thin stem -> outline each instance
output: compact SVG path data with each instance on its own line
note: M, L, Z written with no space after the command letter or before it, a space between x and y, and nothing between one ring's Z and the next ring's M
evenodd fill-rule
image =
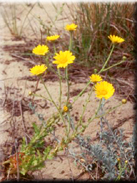
M80 131L77 131L79 125L76 126L78 127L76 127L73 135L75 136L85 131L85 130L94 119L96 119L96 117L100 108L101 104L101 100L100 99L99 105L96 112L95 113L92 117L93 118L89 118L88 121L87 125L82 125L82 127Z
M116 180L120 180L121 177L123 172L124 172L127 166L126 162L124 166L124 167L120 169L120 172Z
M54 53L55 55L56 51L55 42L54 44L53 42Z
M102 117L111 112L115 110L116 108L122 106L120 105L124 105L121 103L111 109L107 110L108 111L103 114L96 117L97 118L98 118Z
M108 62L111 56L115 46L113 43L112 48L103 66L101 69L98 73L99 74L104 71L104 69Z
M59 104L61 110L61 106L62 92L62 79L60 73L60 69L58 68L59 81L59 85L60 89L58 90L60 90L59 99Z
M99 101L99 105L95 113L97 115L101 107L102 99Z
M70 121L71 115L70 117L70 112L68 110L66 117L68 123L67 136L69 139L70 127Z
M105 99L103 97L101 100L101 105L99 111L101 114L102 116L105 112L104 111L104 105ZM102 142L102 137L103 127L103 123L104 117L102 117L104 116L100 117L100 126L101 132L100 139Z
M41 95L35 94L36 93L32 93L31 95L43 98L51 102L53 102L51 100Z
M73 50L72 49L72 38L73 34L71 30L70 33L70 38L69 47L69 51Z
M65 73L67 85L67 105L69 101L70 91L69 81L68 74L68 65L65 70Z
M98 117L96 117L101 107L101 104L102 100L100 100L99 105L93 117L88 119L88 123L86 127L96 118Z
M83 116L86 110L87 106L87 105L90 101L90 98L92 94L93 90L93 88L92 88L89 94L85 104L84 104L82 113L80 117L80 119L77 126L79 126L81 124ZM77 127L76 126L76 128L77 128Z
M74 99L72 104L74 104L81 95L82 97L82 95L87 88L91 82L89 81L88 81L85 87Z
M53 103L57 110L60 116L60 117L62 120L64 124L66 130L66 134L67 134L67 130L63 116L61 111L56 104L48 90L42 78L41 79L42 83L47 93L48 94L51 101Z
M112 68L125 62L125 60L123 61L123 60L118 63L114 64L111 66L103 70L102 72L106 71Z
M70 112L67 113L68 117L68 125L69 123L68 128L68 133L70 133L70 121L71 119Z
M46 66L49 68L49 59L48 61L49 56L47 55L45 59Z
M46 86L42 78L40 78L42 82L42 84L43 84L46 91L49 96L49 97L51 101L54 105L58 111L60 114L60 112L57 105L56 104L53 99Z
M65 70L65 73L67 85L67 105L69 101L70 90L69 92L70 88L69 83L68 68L68 65ZM72 49L72 33L70 30L70 38L69 47L69 51L73 50Z
M36 84L36 87L34 91L34 93L37 91L40 79L39 77ZM34 100L34 97L36 96L33 96L32 100Z

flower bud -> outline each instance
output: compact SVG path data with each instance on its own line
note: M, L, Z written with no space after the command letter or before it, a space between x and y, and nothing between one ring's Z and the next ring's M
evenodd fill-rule
M128 161L126 159L125 163L128 164Z
M33 92L29 91L29 95L32 95L32 93Z
M127 58L128 57L124 56L123 55L122 60L126 60Z
M117 158L117 161L120 162L120 158Z
M94 73L97 73L97 69L94 69Z
M66 106L64 106L63 109L64 112L67 112L68 111L68 107Z
M127 100L126 99L122 99L122 104L126 104L127 102Z

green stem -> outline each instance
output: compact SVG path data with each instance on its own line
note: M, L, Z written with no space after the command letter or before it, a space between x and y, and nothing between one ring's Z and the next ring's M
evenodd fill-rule
M40 79L38 78L36 85L36 87L34 91L35 94L36 92L37 91ZM34 94L32 99L34 102L34 99L35 95Z
M65 73L67 85L67 105L69 101L70 91L69 81L68 74L68 65L65 70Z
M67 105L69 101L69 96L70 94L69 91L70 93L69 89L70 91L69 87L70 89L69 82L68 69L68 65L65 70L65 74L67 85ZM72 49L72 34L73 34L70 30L70 38L69 47L69 51L73 50Z
M67 114L66 118L67 116L68 127L67 134L67 138L69 138L70 128L70 118L71 120L70 112L68 110Z
M36 94L32 93L31 95L43 98L51 102L53 102L51 100L41 95Z
M46 91L49 96L49 97L51 101L54 105L58 111L59 111L59 110L51 95L48 90L42 78L41 77L42 84L43 84Z
M62 119L63 122L66 130L66 134L67 132L67 130L65 122L61 111L56 104L48 90L42 78L40 78L45 89L47 93L48 94L51 101L53 103L57 110L59 114L61 119Z
M120 105L124 105L121 103L111 109L107 110L107 112L105 112L105 113L101 115L96 117L97 118L98 118L102 117L111 112L115 110L116 108L122 106Z
M90 98L92 94L93 90L93 88L92 88L89 94L85 104L84 104L82 113L80 117L80 119L78 123L78 125L80 125L82 121L82 119L87 107L87 105L90 101Z
M49 62L48 57L49 59L48 54L45 59L46 66L49 68Z
M67 113L68 117L68 125L69 123L68 128L68 133L70 133L70 118L71 120L70 112Z
M104 69L108 62L111 56L115 46L113 43L112 48L103 66L101 69L98 73L99 74L104 71Z
M73 50L72 49L72 38L73 34L70 30L70 38L69 47L69 51Z
M59 85L60 89L58 90L60 90L59 99L59 104L61 110L61 106L62 92L62 79L60 73L60 69L58 68L59 81Z
M55 43L53 43L54 51L54 55L56 52L56 50Z
M79 97L82 96L82 95L87 88L90 84L92 82L88 81L85 87L74 99L72 104L74 104Z
M124 167L120 169L120 172L116 180L120 180L121 177L123 172L124 172L127 166L126 162L124 166Z
M86 129L90 123L95 119L97 118L97 115L101 107L102 103L102 98L99 103L99 105L95 113L92 118L89 118L88 120L88 124L86 125Z
M99 103L99 105L95 113L97 115L101 107L102 103L102 98Z
M79 126L79 123L75 129L75 130L74 134L76 135L80 134L80 133L85 131L85 130L89 125L96 117L99 110L101 106L101 101L103 100L100 100L98 108L94 115L93 114L92 118L89 118L88 121L87 125L82 125L82 129L78 132L77 130ZM92 93L91 91L90 95Z
M103 70L102 72L106 71L112 68L125 62L126 61L121 60L123 61L121 61L118 63L114 64L111 66Z

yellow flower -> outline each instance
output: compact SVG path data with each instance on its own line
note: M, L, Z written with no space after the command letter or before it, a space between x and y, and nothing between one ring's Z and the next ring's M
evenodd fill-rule
M38 45L38 46L34 48L32 52L37 55L45 55L49 50L49 48L45 45Z
M52 62L54 63L52 64L57 64L57 68L61 68L59 67L63 68L67 67L69 63L70 64L73 63L73 62L75 58L75 55L74 57L70 51L63 51L65 52L61 51L59 53L55 53L55 56L53 58L56 60Z
M94 88L95 89L96 97L100 99L105 98L106 100L110 98L114 93L115 90L112 84L111 84L106 81L102 81L98 83L97 83Z
M98 74L92 74L90 77L90 81L93 82L98 82L102 81L101 75L100 77Z
M68 111L68 107L66 106L64 106L63 109L64 112L67 112Z
M121 43L125 41L123 38L113 35L111 35L107 37L113 42L111 43Z
M77 26L77 25L73 23L71 24L69 26L69 24L65 26L65 30L69 31L73 31L76 30Z
M33 75L39 75L45 72L47 69L46 65L42 64L43 65L37 65L30 69L30 71L32 74Z
M46 38L48 42L49 41L55 41L56 40L61 36L57 35L52 35L54 36L49 36Z

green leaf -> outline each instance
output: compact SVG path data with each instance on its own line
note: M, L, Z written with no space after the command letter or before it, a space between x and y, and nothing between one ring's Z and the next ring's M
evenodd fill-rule
M44 150L43 154L44 152L44 154L46 158L51 150L51 147L49 146Z
M23 168L20 170L20 173L23 175L25 175L27 171Z
M40 132L40 127L39 129L37 125L36 124L36 123L31 124L33 125L34 130L36 134L39 134Z
M49 160L51 160L55 157L52 155L48 155L47 158Z

